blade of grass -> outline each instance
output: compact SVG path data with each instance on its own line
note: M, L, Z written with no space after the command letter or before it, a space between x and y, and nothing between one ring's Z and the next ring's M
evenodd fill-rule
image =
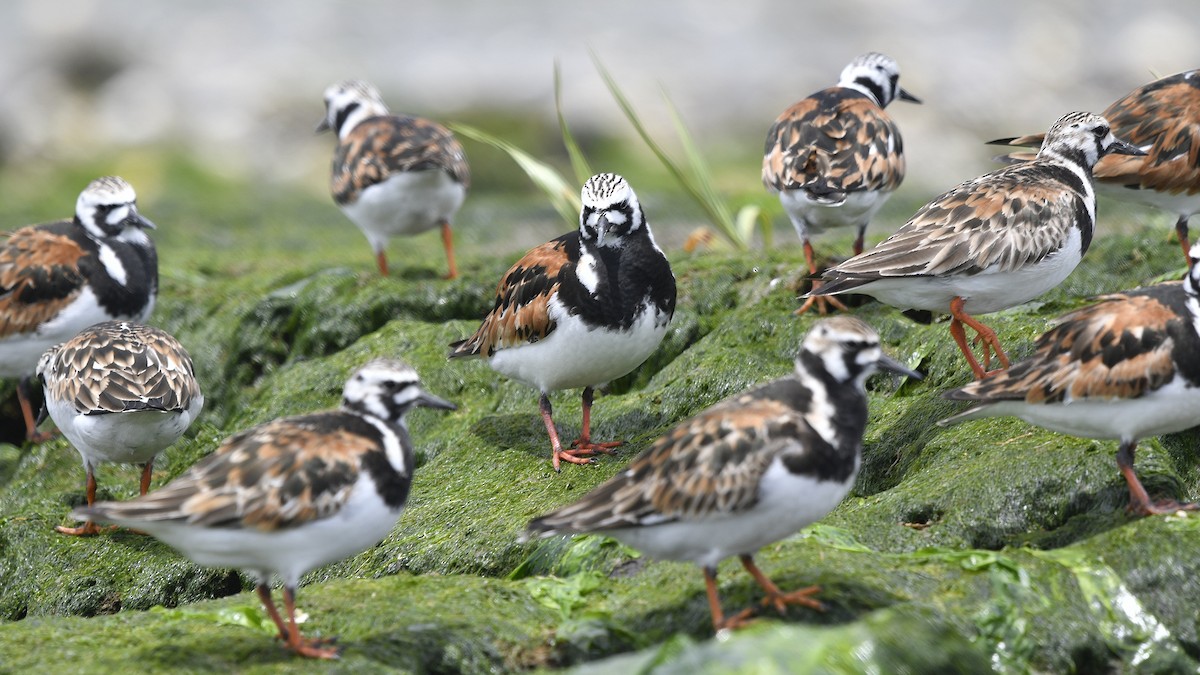
M582 185L594 174L581 149L570 132L562 107L562 90L560 64L556 61L554 68L554 89L556 113L564 145L567 151L578 184Z
M738 237L748 245L751 240L756 224L766 220L761 217L762 211L757 205L749 204L739 209L735 217L735 227ZM766 240L770 237L764 232L764 243L769 244Z
M710 204L722 223L726 223L735 235L741 248L745 248L749 238L737 236L741 234L737 228L726 204L717 193L713 185L710 172L677 108L664 88L662 93L692 174L696 190L702 197L706 203Z
M666 152L664 148L651 136L634 109L617 84L615 80L603 65L598 56L593 52L591 56L599 74L623 113L642 139L668 171L700 207L704 210L710 221L736 248L745 249L747 244L739 238L730 214L721 202L703 188L698 186Z
M507 153L527 175L533 183L545 193L555 209L569 225L577 227L581 204L576 188L570 185L554 167L533 157L510 143L471 126L455 123L449 125L454 132L471 139L494 147Z

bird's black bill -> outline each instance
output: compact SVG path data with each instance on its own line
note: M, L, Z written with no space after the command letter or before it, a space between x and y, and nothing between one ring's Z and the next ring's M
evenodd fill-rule
M1127 142L1118 139L1107 149L1107 154L1120 154L1136 156L1146 156L1147 152Z
M914 103L921 104L922 102L921 100L905 90L901 88L898 94L898 98L902 100Z
M916 371L908 368L894 359L885 354L880 357L877 365L880 369L904 375L919 380L923 379L923 375Z
M456 404L426 392L422 391L421 395L416 399L416 403L422 406L447 410L454 411L458 409Z

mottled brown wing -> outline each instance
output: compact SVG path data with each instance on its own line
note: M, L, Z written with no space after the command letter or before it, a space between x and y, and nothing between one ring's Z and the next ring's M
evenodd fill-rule
M998 271L1012 271L1062 248L1072 227L1063 220L1072 220L1087 209L1081 197L1066 185L1055 180L1048 167L1038 162L1014 165L964 184L940 196L919 210L904 226L873 249L851 258L827 272L832 277L874 278L897 276L941 276L977 273L993 266Z
M885 112L863 96L843 97L826 105L829 96L823 92L797 103L783 113L768 132L763 161L762 178L766 187L777 191L815 186L822 190L842 193L867 190L893 191L903 180L905 169L901 137L895 124Z
M188 409L200 394L191 359L184 348L174 337L156 328L123 322L106 322L86 329L66 343L58 345L49 366L54 376L46 378L56 400L73 402L75 410L82 414L117 413L139 410L180 411Z
M744 395L707 410L669 432L619 474L577 502L532 522L531 531L584 532L635 526L648 526L671 521L735 513L752 507L758 501L760 480L773 460L782 453L800 451L816 436L798 412L778 401L751 398Z
M1177 314L1151 294L1116 294L1102 297L1100 302L1061 317L1059 324L1038 338L1033 356L1009 368L965 387L954 398L962 400L1023 400L1029 403L1060 403L1086 399L1127 399L1139 397L1164 385L1174 377L1172 324L1181 321Z
M79 269L79 261L87 254L78 244L60 232L44 227L37 226L23 228L8 235L0 250L0 338L31 332L43 323L56 315L77 298L83 287L85 281Z
M1020 147L1029 149L1012 152L996 156L992 159L1007 164L1013 164L1031 161L1035 159L1046 135L1045 132L1023 136L996 139L988 142L987 144Z
M1095 178L1101 182L1171 193L1185 192L1189 194L1200 192L1200 73L1192 71L1153 82L1114 102L1104 113L1117 137L1145 150L1146 156L1110 155L1101 158L1094 170Z
M536 342L546 337L556 327L549 313L549 303L558 291L560 284L560 275L566 267L576 265L572 253L578 247L578 232L572 232L532 249L510 268L497 287L495 305L472 336L451 345L450 358L476 355L491 356L500 349Z
M331 188L335 201L339 204L352 203L363 189L383 181L396 174L409 171L442 170L465 187L469 187L470 175L465 153L460 143L445 127L432 121L416 117L382 116L368 119L358 125L338 144L333 161Z
M1155 81L1137 89L1113 103L1102 114L1110 123L1114 135L1146 151L1146 156L1112 154L1100 158L1093 171L1095 179L1101 183L1168 193L1200 193L1200 71L1189 71ZM1035 148L1041 147L1045 133L991 141L995 144ZM1034 151L1023 151L1002 155L996 159L1008 162L1028 161L1034 157Z
M360 456L379 449L372 440L333 425L313 421L322 413L306 416L277 420L230 437L217 450L164 487L130 502L105 503L105 516L135 520L176 520L207 527L272 531L292 528L336 514L346 503L360 475Z

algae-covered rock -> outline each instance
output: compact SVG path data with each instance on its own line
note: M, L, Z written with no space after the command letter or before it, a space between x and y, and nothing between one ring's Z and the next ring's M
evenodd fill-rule
M1200 520L1193 516L1132 518L1111 443L1070 438L1007 419L980 420L943 430L933 422L962 408L937 395L970 379L942 321L923 326L871 301L854 311L878 329L889 353L927 374L922 382L876 377L869 385L871 413L862 470L852 495L824 521L760 553L762 568L785 588L819 583L826 612L793 609L742 632L713 639L701 573L692 565L650 560L597 535L518 543L527 519L573 500L616 473L670 426L716 401L789 370L800 338L818 317L792 315L802 258L798 249L745 253L670 254L679 282L679 310L662 347L643 367L596 397L594 437L627 441L617 454L554 474L534 391L498 376L483 361L446 361L447 345L474 330L512 256L466 250L459 281L438 279L439 241L410 239L402 258L421 261L390 278L378 278L360 240L328 247L321 256L284 236L283 249L256 263L190 251L255 246L235 234L173 234L163 226L164 285L156 320L190 349L209 404L200 421L158 462L155 487L178 475L232 433L273 418L337 405L345 376L371 356L396 355L413 363L430 391L460 404L457 414L414 413L409 420L419 462L407 510L392 533L376 548L308 574L298 596L308 635L339 635L344 657L338 665L301 663L278 648L246 580L231 571L200 569L150 537L123 532L76 540L52 532L84 498L80 458L62 438L34 447L0 446L0 670L217 670L283 671L317 669L495 672L576 667L583 672L999 672L1195 671L1200 665L1195 607L1200 597ZM987 317L1014 358L1026 354L1053 317L1099 294L1178 274L1178 249L1155 234L1101 237L1068 283L1034 303ZM1143 441L1136 460L1139 474L1153 495L1200 498L1200 458L1194 433ZM300 241L339 218L330 204L276 204ZM720 567L721 600L730 611L758 602L762 592L734 561ZM98 472L101 499L128 499L137 494L137 468L105 465ZM561 434L570 439L580 430L579 392L552 395Z

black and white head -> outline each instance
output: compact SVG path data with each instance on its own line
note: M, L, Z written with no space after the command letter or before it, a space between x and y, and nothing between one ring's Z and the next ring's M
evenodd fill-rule
M316 128L317 132L332 130L342 139L361 122L372 117L387 115L389 111L378 90L370 83L359 80L347 80L328 87L324 93L326 115Z
M853 383L860 389L864 388L865 380L878 369L882 369L920 379L921 374L907 368L884 353L877 333L871 326L859 319L848 316L838 316L820 321L812 327L803 340L796 364L797 370L822 371L837 383Z
M1145 155L1146 152L1116 137L1111 131L1111 126L1107 119L1099 115L1085 112L1072 112L1059 119L1048 131L1038 154L1039 158L1054 157L1065 159L1089 168L1094 167L1098 160L1106 154Z
M580 217L580 232L583 240L599 246L621 247L627 236L645 229L649 235L644 214L635 194L625 179L617 174L603 173L594 176L585 183L581 192L582 207Z
M133 241L146 241L144 229L155 229L155 224L143 217L137 212L135 191L129 183L119 177L109 176L93 180L79 195L76 206L76 221L81 225L93 236L98 238L117 237Z
M404 362L394 359L381 358L370 361L355 372L344 386L342 408L379 418L395 424L403 423L405 415L415 407L420 406L456 411L456 405L429 393L422 388L416 371Z
M842 70L838 86L855 89L873 98L880 107L885 107L897 98L919 104L920 100L899 86L898 81L900 75L898 65L895 60L888 56L877 52L870 52L857 57Z

